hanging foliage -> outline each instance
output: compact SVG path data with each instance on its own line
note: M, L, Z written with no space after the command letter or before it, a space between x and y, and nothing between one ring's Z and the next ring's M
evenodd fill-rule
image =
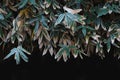
M14 44L13 45L15 46L9 47L10 49L9 51L5 51L9 54L3 59L7 59L14 55L14 59L15 59L17 64L21 63L20 62L20 58L21 58L26 62L28 62L28 58L25 54L25 53L30 54L29 52L33 53L32 52L34 46L37 46L33 43L37 41L39 46L39 49L41 49L43 53L42 52L43 55L51 53L49 54L59 61L62 57L64 61L67 61L70 57L72 54L75 58L79 57L82 59L86 56L91 56L89 55L95 54L103 58L105 57L105 54L107 51L108 55L111 50L113 45L116 49L116 51L112 54L115 54L119 59L120 55L119 53L120 47L120 1L118 0L61 0L9 0L1 0L0 3L0 42L1 50L4 50L3 51L7 50L7 46Z

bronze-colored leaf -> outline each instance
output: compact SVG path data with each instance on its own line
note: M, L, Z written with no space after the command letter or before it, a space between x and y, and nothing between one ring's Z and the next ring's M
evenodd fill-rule
M49 34L47 30L44 29L42 32L42 33L47 40L50 41L51 39Z
M62 8L67 11L67 12L72 14L76 14L82 11L82 9L74 9L74 10L65 6Z
M38 43L40 46L43 40L43 35L41 35L38 40Z
M0 13L7 14L7 12L0 8Z
M40 26L36 33L35 35L34 33L34 40L36 40L40 35L42 31L42 26Z
M52 56L54 52L52 45L49 49L49 51L51 55Z
M63 60L66 62L68 59L66 51L63 51Z
M43 55L45 55L47 53L48 49L49 48L44 48L42 56Z

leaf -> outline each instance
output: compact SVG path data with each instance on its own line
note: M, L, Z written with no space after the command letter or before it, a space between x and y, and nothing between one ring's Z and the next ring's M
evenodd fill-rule
M96 30L95 29L89 26L86 26L86 28L92 31Z
M38 44L41 45L43 39L43 35L41 35L38 40Z
M53 37L53 41L55 45L58 41L58 37L56 36L57 37Z
M0 8L0 14L3 13L3 14L7 14L8 13L4 10Z
M19 9L23 8L26 4L27 4L28 0L21 0L20 5L18 8Z
M73 21L67 16L65 16L65 23L63 24L67 25L66 28L70 29L73 23Z
M89 42L90 37L88 36L86 36L85 39L86 44L90 43Z
M51 3L52 3L52 0L46 0L46 8L50 7Z
M42 30L42 26L40 26L37 31L35 35L34 36L34 40L38 39L39 37L40 36L41 38L40 33L41 35Z
M19 64L20 62L20 56L18 52L16 52L14 58L16 60L16 64Z
M96 30L98 30L101 24L101 19L99 18L98 17L95 21L96 26L95 27Z
M79 20L77 16L70 13L66 13L66 14L71 20L79 22Z
M30 55L32 54L23 48L21 47L23 46L18 46L17 48L26 53L29 55Z
M61 23L61 22L64 18L65 14L60 14L58 17L58 18L55 23L55 26Z
M49 50L49 51L51 55L52 56L54 52L52 45Z
M5 19L3 15L3 14L0 13L0 20L4 20Z
M81 53L79 53L80 58L83 59L83 57Z
M44 16L41 16L40 22L43 24L41 25L47 29L49 28L48 24L47 23L48 19Z
M16 48L13 48L10 52L5 58L4 56L4 60L9 58L10 57L15 54L16 50Z
M86 36L86 32L87 34L86 28L83 27L82 30L83 35Z
M62 54L65 49L64 48L60 48L56 55L55 54L55 59L60 58L58 57L62 56Z
M98 17L108 14L109 12L107 8L100 8L97 12L98 15L96 16Z
M31 4L36 5L36 1L34 0L29 0Z
M26 24L32 24L34 22L38 21L38 18L33 18L31 19L26 21Z
M67 54L65 50L63 53L63 60L66 62L68 58L67 59Z
M78 50L74 50L74 53L72 54L74 58L77 58L78 56L78 52L79 54Z
M36 21L34 30L34 34L38 31L39 25L39 21Z
M28 62L28 57L23 53L24 52L18 49L19 51L18 50L19 53L21 58L26 62Z
M107 42L107 52L110 52L111 46L110 39L108 39Z
M68 46L60 44L59 43L60 48L61 46L62 48L61 47L55 56L55 60L56 59L62 58L60 57L63 56L63 61L64 59L65 63L68 58L69 56L70 58L70 48L73 48L73 46L68 47Z
M45 38L49 41L51 40L51 38L47 30L43 30L42 32Z
M44 48L42 56L43 55L45 55L47 53L48 49L49 48Z
M13 48L10 52L4 59L7 59L13 55L14 55L14 59L16 60L16 64L19 64L20 62L20 57L26 62L28 62L28 58L24 53L24 52L28 54L31 54L23 48L21 47L23 46L18 46L17 48Z
M74 10L65 6L62 8L67 11L67 12L72 14L76 14L82 11L82 9L76 9Z

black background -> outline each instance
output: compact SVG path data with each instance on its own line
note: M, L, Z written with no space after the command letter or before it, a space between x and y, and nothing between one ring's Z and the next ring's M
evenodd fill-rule
M110 55L105 58L106 59L101 60L101 58L97 56L86 57L82 60L79 58L75 59L72 57L66 62L65 63L62 59L58 62L52 57L48 54L44 56L42 56L40 52L35 52L29 57L29 61L30 62L26 63L23 61L21 61L21 64L17 65L16 65L14 60L12 58L8 60L2 61L2 63L0 63L0 80L120 80L120 61L116 58Z

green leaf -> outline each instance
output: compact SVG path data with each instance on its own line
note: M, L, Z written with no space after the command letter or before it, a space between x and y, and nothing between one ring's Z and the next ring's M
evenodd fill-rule
M86 28L93 31L94 29L95 31L95 29L89 26L86 26Z
M4 60L9 58L10 57L15 54L16 50L16 48L13 48L10 52L5 58L4 56Z
M51 40L50 36L47 30L46 30L42 31L42 32L45 38L49 41Z
M107 52L109 52L111 48L111 43L109 38L107 41Z
M2 28L0 28L0 37L1 39L4 35Z
M23 53L24 52L18 49L19 51L20 57L26 62L28 62L28 57Z
M83 27L82 30L83 35L86 36L86 32L87 34L86 29L86 28Z
M72 26L73 22L68 16L65 16L65 25L67 25L67 28L71 29L69 28Z
M77 16L70 13L66 13L66 14L71 20L79 22L79 20Z
M38 31L39 25L39 21L36 21L34 30L34 34Z
M97 12L98 15L96 16L99 17L105 15L109 13L108 11L110 11L106 8L100 8Z
M16 60L16 64L19 64L20 62L20 56L18 52L16 52L15 55L14 59Z
M57 58L62 56L62 53L66 50L64 48L60 48L56 55L55 54L55 59L57 59Z
M4 18L3 14L0 13L0 20L4 20Z
M68 46L69 49L76 49L76 46L72 45L73 46Z
M50 6L52 2L52 0L46 0L47 4L46 5L47 8L50 7Z
M77 26L75 29L75 31L77 31L83 28L83 26Z
M55 23L55 26L61 23L64 18L65 14L60 14L58 17L58 18Z
M26 20L26 24L32 24L34 22L38 21L38 18L33 18L31 19L27 21Z
M27 4L28 0L21 0L20 5L18 8L19 9L23 8L26 4Z
M44 16L41 16L40 22L42 23L42 26L48 29L49 27L47 23L48 19Z
M31 4L36 5L36 1L34 0L29 0Z
M23 48L21 47L23 46L20 46L16 47L29 55L30 55L32 54Z
M26 62L28 62L28 58L24 53L24 52L28 54L31 54L29 52L22 48L22 46L18 46L17 48L13 48L10 52L4 59L7 59L13 55L14 55L14 59L16 60L16 64L19 64L20 62L20 57Z
M66 48L66 53L69 58L70 56L70 49L68 48Z

